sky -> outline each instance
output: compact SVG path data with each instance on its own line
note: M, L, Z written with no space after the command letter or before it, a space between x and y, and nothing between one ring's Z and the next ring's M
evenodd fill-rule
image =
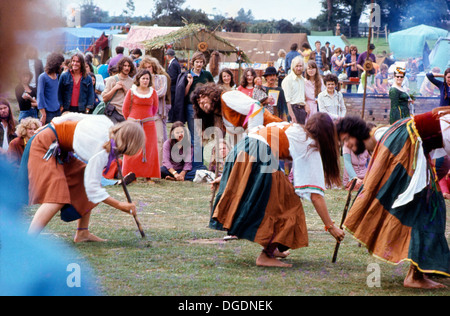
M318 16L321 10L320 0L227 0L186 0L184 7L190 7L193 9L200 9L208 14L220 14L230 17L235 17L238 11L242 8L246 11L251 10L255 19L277 20L284 19L296 22L305 22L310 18L314 18ZM125 8L127 0L93 0L95 4L104 10L109 12L111 16L120 15ZM134 0L136 8L135 15L150 16L155 2L154 0ZM51 0L58 6L62 8L63 13L70 4L82 4L84 0Z

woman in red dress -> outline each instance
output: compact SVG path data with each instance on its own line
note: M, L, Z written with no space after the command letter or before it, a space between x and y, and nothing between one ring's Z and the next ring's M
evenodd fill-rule
M152 183L151 178L161 178L157 142L157 132L155 124L155 115L158 110L158 97L156 92L152 87L152 78L149 70L140 70L136 76L135 83L132 88L128 91L124 102L123 111L124 117L128 120L135 121L143 127L146 137L145 147L142 152L134 156L124 156L123 167L123 175L133 171L137 177L144 177Z

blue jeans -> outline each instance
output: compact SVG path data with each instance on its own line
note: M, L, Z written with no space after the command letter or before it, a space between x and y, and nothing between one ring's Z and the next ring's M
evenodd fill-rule
M21 120L27 118L27 117L38 118L38 112L36 108L31 108L30 110L20 111L18 120L20 124L20 122Z

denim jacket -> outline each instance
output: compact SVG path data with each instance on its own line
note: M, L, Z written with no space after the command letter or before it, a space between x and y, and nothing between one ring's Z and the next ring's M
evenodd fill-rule
M78 106L80 112L85 112L86 108L93 109L94 106L95 96L92 79L89 75L81 78L80 88L80 92ZM73 86L73 77L69 71L64 73L60 76L58 88L58 98L60 105L64 110L68 110L70 106L72 96Z

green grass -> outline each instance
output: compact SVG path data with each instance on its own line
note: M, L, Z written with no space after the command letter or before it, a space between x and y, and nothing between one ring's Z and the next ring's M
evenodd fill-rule
M148 238L141 240L132 217L102 204L92 212L90 230L100 237L108 239L106 243L73 244L72 240L77 223L64 223L55 217L40 238L55 239L66 244L89 262L96 274L97 282L104 295L196 296L205 295L219 296L250 295L273 296L316 295L450 295L450 290L430 291L404 289L402 283L409 266L407 263L397 266L386 264L372 257L348 234L340 249L337 264L330 263L335 244L331 236L324 231L322 222L310 203L305 202L304 206L309 233L309 247L292 251L286 262L293 264L293 268L260 268L255 265L255 261L261 250L261 246L245 240L222 242L224 232L208 229L210 192L207 184L177 183L162 180L152 185L140 182L132 184L129 188L132 198L138 205L138 214ZM327 192L326 198L332 218L339 224L346 199L346 191L335 189ZM371 262L379 264L381 271L381 288L369 288L366 281L369 275L366 269ZM120 187L112 187L108 189L112 196L124 200L124 194ZM31 219L36 207L27 212L27 221ZM439 280L450 286L450 279Z
M390 49L389 44L385 39L383 36L378 39L375 37L373 41L371 41L375 46L374 54L376 55L380 54L384 51L385 51L389 54L390 53ZM357 46L359 54L364 52L367 51L368 43L368 38L348 38L348 41L352 44L356 46Z

